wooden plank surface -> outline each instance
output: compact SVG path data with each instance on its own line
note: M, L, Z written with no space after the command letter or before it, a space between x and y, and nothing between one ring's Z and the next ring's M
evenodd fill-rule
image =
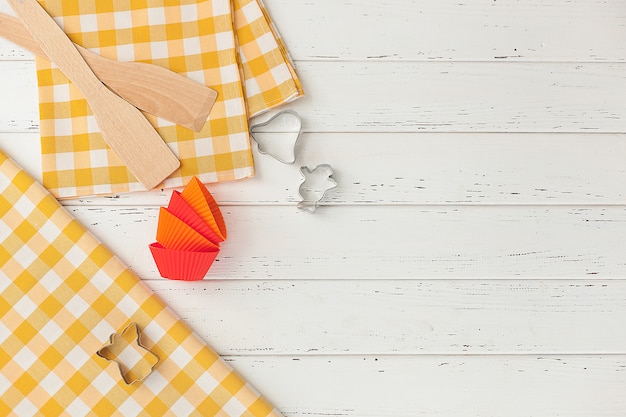
M340 62L299 62L297 66L309 95L289 106L302 114L306 132L580 132L617 133L626 131L626 119L622 111L626 106L626 64L524 63L486 63ZM0 89L6 99L0 107L0 132L22 132L32 130L38 117L33 62L18 62L19 69L0 79ZM7 72L16 64L0 60L0 72Z
M286 42L293 57L298 60L348 60L371 61L375 60L460 61L566 61L585 62L625 61L626 47L621 40L626 38L626 13L621 0L556 0L519 2L514 0L504 0L481 2L461 2L450 0L422 0L418 3L411 0L396 0L392 2L360 1L356 4L348 1L320 0L313 2L282 0L267 0L267 7ZM0 41L0 59L28 59L28 54L5 41ZM0 12L13 13L3 2L0 6Z
M295 166L284 166L256 154L257 176L251 180L209 186L224 211L230 235L206 280L192 284L160 279L146 245L155 239L158 206L168 204L169 190L64 201L65 206L124 261L226 359L287 416L412 417L416 416L453 417L624 417L626 413L626 334L624 323L626 303L626 162L626 0L573 0L460 2L449 0L373 2L265 0L294 58L308 97L289 106L302 114L305 129ZM37 85L32 55L0 39L0 148L40 178ZM314 216L297 211L299 166L332 163L339 186ZM0 3L0 12L11 11L7 3Z
M626 203L626 194L620 184L626 183L626 136L619 134L500 134L363 133L330 134L303 134L299 146L298 159L295 166L284 165L267 156L255 154L256 177L239 182L208 185L217 200L224 205L293 205L299 201L298 188L302 180L298 170L299 165L315 166L321 163L330 163L334 168L339 187L325 197L324 203L335 205L452 205L456 204L471 205L494 204L517 205L613 205ZM35 177L41 178L38 133L0 133L0 148L8 153ZM118 205L167 205L171 191L157 190L149 193L136 193L65 201L65 205L92 205L97 206Z
M561 61L624 61L626 55L625 44L620 40L626 38L626 11L622 0L573 0L524 1L504 0L477 2L462 2L451 0L396 0L392 2L362 1L357 3L346 1L324 0L312 2L281 0L267 1L270 10L294 57L299 60L347 60L370 61L378 60L453 61L536 61L540 62Z
M626 239L626 207L469 207L455 206L413 207L409 206L335 207L322 207L313 216L292 206L234 206L222 208L229 234L208 277L212 279L429 279L455 278L498 279L522 277L526 279L557 278L561 279L600 278L626 278ZM159 277L147 245L155 240L158 207L89 207L71 206L71 213L110 248L125 248L117 254L143 279L154 279Z
M571 354L626 354L626 280L582 280L577 282L548 280L534 281L516 279L491 281L411 280L357 281L336 280L310 281L297 280L205 281L190 284L165 280L150 281L149 285L184 319L222 355L307 355L311 354L356 355Z
M304 130L318 132L597 132L623 132L626 128L622 110L626 104L626 64L583 64L565 63L553 64L503 63L445 63L381 62L375 63L347 62L338 64L323 62L303 62L298 65L310 94L292 106L304 116Z
M232 357L231 364L256 385L289 416L413 417L417 416L454 417L482 417L486 416L533 417L573 416L622 417L626 408L626 399L623 395L623 389L626 384L626 356L619 355L569 356L447 356L352 356L346 357L301 355L292 357Z
M0 90L2 93L0 103L0 133L9 132L29 132L38 133L39 129L39 120L37 88L37 82L34 62L30 61L21 61L13 62L0 60L0 74L4 74L0 79Z

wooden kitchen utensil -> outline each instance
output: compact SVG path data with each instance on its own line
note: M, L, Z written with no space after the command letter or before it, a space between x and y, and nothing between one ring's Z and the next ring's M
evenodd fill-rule
M8 2L22 20L29 32L48 56L75 85L86 98L95 117L103 137L106 142L139 181L148 189L154 188L180 166L180 162L139 110L106 88L94 74L64 32L39 4L34 0L8 0Z
M155 65L136 62L122 62L105 58L78 45L73 44L96 76L112 90L134 106L149 113L196 131L200 131L204 125L211 109L217 98L217 92L209 87L176 73ZM19 19L0 12L0 35L20 46L44 58L49 59Z

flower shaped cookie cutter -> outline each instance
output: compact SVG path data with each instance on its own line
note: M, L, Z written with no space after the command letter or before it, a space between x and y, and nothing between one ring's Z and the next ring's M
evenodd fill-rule
M148 349L140 343L140 339L141 335L137 323L131 322L119 333L113 333L109 338L109 342L95 353L103 359L116 364L122 377L123 382L128 386L144 380L147 376L151 374L154 368L159 363L159 358Z

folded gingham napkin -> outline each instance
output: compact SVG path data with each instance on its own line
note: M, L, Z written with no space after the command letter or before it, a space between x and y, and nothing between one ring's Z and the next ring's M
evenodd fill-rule
M55 198L4 155L0 152L0 415L5 416L190 416L277 417L281 415L198 337L124 265L62 207ZM99 357L97 352L108 344L110 335L120 332L131 323L136 323L141 334L141 344L160 359L153 371L143 381L126 385L116 364Z
M248 131L248 118L302 96L303 91L286 49L260 0L39 0L42 5L74 42L110 59L153 63L184 75L217 90L218 98L202 131L195 132L154 116L146 116L181 161L181 168L164 181L163 187L182 187L195 175L204 183L234 180L254 175L253 162ZM80 93L53 64L37 57L39 89L43 184L58 198L132 191L144 189L103 141L88 105Z

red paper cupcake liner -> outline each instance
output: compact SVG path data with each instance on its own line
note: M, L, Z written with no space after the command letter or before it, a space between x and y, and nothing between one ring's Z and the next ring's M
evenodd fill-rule
M219 253L219 249L215 249L204 251L190 251L172 250L166 249L161 243L156 242L149 245L151 252L161 276L168 279L175 280L193 281L202 280L205 276Z

